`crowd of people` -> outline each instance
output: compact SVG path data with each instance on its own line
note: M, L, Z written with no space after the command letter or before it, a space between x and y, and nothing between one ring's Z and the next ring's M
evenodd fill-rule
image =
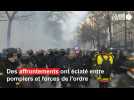
M126 69L125 68L121 68L121 66L124 66L126 61L127 53L120 50L114 49L116 50L107 50L103 48L103 50L94 51L82 50L77 51L73 48L63 49L48 49L46 50L42 49L37 51L31 50L24 52L19 48L7 48L9 49L4 49L3 52L0 53L0 79L0 87L3 88L15 88L19 87L26 88L39 88L39 84L36 82L27 82L26 84L22 84L14 82L6 82L6 77L9 76L17 76L15 75L8 75L6 74L6 70L7 68L11 69L15 69L21 66L33 67L38 68L44 68L46 67L51 68L55 68L60 67L65 69L72 66L77 65L75 67L79 69L80 65L83 70L84 68L89 70L93 68L97 61L96 60L96 55L100 53L100 51L106 50L107 52L112 53L113 59L112 67L111 72L115 74L119 74L126 73ZM61 87L63 88L67 88L69 87L74 88L78 88L83 86L85 87L89 87L90 85L90 80L87 82L78 83L76 82L70 82L68 86L68 82L61 82ZM56 87L56 82L51 82L51 86L52 85ZM88 74L89 79L92 77ZM85 65L86 66L81 66L81 65ZM70 66L67 66L68 65ZM18 84L20 85L17 85Z

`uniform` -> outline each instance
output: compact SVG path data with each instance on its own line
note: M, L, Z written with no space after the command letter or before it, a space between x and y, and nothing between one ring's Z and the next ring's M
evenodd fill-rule
M6 71L8 70L6 69L10 69L15 70L18 66L19 65L18 62L11 63L11 62L7 60L5 61L4 62L4 63L0 65L0 66L2 69L3 76L2 74L1 79L2 84L3 82L3 86L1 87L6 88L16 88L16 82L8 82L7 84L6 78L9 77L15 77L18 75L14 75L10 74L8 76Z
M104 88L108 87L108 84L110 80L111 82L111 77L110 76L112 71L112 67L114 56L113 57L112 53L107 53L109 54L105 53L103 54L97 54L96 56L96 60L98 68L98 69L103 70L104 70L104 74L99 75L99 77L97 77L98 82L99 80L100 86L100 87Z

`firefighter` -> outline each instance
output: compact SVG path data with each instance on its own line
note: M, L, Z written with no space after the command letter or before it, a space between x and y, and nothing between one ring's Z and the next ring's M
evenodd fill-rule
M102 88L107 88L109 84L108 84L111 80L111 76L110 78L112 71L112 66L114 57L111 51L110 53L106 48L102 48L100 52L96 54L96 61L98 69L105 71L104 72L104 73L99 75L97 78L97 79L99 83L99 87Z

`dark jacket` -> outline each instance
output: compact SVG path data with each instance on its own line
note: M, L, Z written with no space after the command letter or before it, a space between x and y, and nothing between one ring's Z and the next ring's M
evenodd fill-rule
M15 83L17 82L7 82L7 77L14 77L18 75L12 74L7 74L7 69L10 69L15 70L18 66L19 65L18 62L11 63L10 61L6 60L2 62L4 63L0 64L1 70L1 71L3 74L4 75L0 76L0 81L2 89L3 88L16 88L16 87Z

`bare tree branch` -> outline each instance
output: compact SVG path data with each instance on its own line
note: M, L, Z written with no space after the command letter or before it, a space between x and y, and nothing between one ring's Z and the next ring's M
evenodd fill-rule
M11 18L15 18L14 17L17 13L17 11L14 11L11 17Z
M6 14L9 20L14 18L15 14L16 16L17 11L13 11L12 15L10 16L9 12L7 11L5 11Z
M8 11L5 11L6 16L7 14L8 19L10 19L10 15L9 15Z

